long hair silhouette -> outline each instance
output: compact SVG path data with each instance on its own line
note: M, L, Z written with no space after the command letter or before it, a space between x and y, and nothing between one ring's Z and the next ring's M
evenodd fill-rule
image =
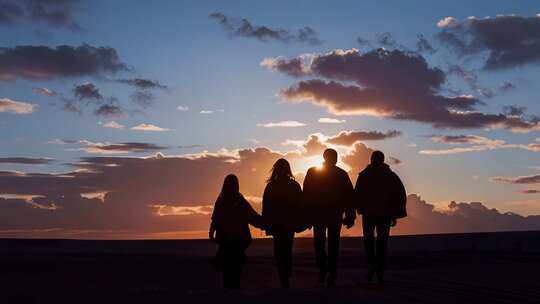
M285 178L286 178L294 180L294 176L293 176L289 162L283 158L279 158L274 164L271 170L271 172L270 176L267 180L267 184L278 179Z
M225 199L231 199L236 198L239 194L239 181L236 175L232 174L230 174L225 177L221 191L220 196Z

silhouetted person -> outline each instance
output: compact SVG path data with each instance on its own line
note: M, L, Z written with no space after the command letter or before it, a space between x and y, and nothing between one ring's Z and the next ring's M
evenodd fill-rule
M289 280L292 274L292 254L295 231L301 227L301 222L299 214L301 210L302 191L300 185L295 181L289 163L283 158L276 161L273 167L264 192L262 204L262 215L266 228L266 233L273 236L274 254L280 281L282 287L289 288Z
M313 167L309 169L306 175L303 188L307 211L309 212L310 220L313 225L314 245L316 260L317 265L319 269L319 282L322 283L326 282L328 287L334 287L337 274L339 253L339 248L341 225L344 224L349 228L353 226L356 215L352 206L351 202L353 191L353 187L348 175L344 170L336 166L337 160L337 152L332 149L326 149L323 155L324 161L322 168ZM325 249L327 238L328 240L328 254ZM345 212L345 218L342 216Z
M248 223L256 227L261 227L262 218L252 207L239 191L239 184L238 179L234 174L229 174L225 178L221 192L215 204L209 231L209 238L216 241L219 246L216 256L214 259L214 265L221 267L223 274L223 284L225 288L232 289L236 289L240 288L240 281L245 261L245 251L252 241Z
M364 241L368 265L368 272L366 277L370 282L376 273L378 282L382 284L384 272L386 265L387 243L391 227L396 226L398 218L406 217L406 194L405 189L399 177L390 169L389 165L384 163L384 154L380 151L376 151L372 153L371 162L364 170L359 173L355 188L355 199L358 213L362 215ZM375 240L375 229L377 233L377 237Z

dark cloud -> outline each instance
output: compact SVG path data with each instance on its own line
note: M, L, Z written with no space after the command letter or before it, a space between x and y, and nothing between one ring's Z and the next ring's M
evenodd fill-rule
M13 48L0 48L0 80L14 80L19 78L23 78L33 80L47 80L62 77L96 76L105 73L115 73L128 70L127 66L121 62L115 49L107 47L96 47L86 44L76 47L63 45L53 48L46 46L17 46Z
M326 141L328 143L340 145L349 146L358 141L377 140L382 140L396 137L401 135L401 132L396 130L390 130L385 133L378 131L343 131L336 135L328 138Z
M540 229L540 216L523 216L509 212L503 213L493 208L489 208L479 202L462 203L452 202L447 206L447 210L437 210L433 204L428 203L415 194L408 195L407 204L408 217L399 221L395 233L401 234L452 233L478 232L499 231L519 231L536 230Z
M125 115L125 113L119 105L118 105L114 102L109 102L111 103L104 104L98 107L94 112L94 114L98 116L109 117L120 117Z
M479 94L485 98L491 98L495 96L495 93L491 89L484 87L479 84L478 75L474 70L469 70L457 64L453 64L449 66L447 73L449 75L454 75L462 79L468 84L471 89Z
M54 28L63 28L74 31L81 31L81 26L74 20L73 15L79 1L75 0L2 0L0 3L0 24L13 24L17 22L21 22L28 21L41 23Z
M167 89L167 86L161 84L159 81L140 78L134 78L132 79L118 79L117 82L130 85L136 87L140 89Z
M504 81L499 87L500 90L504 92L510 91L516 89L516 84L515 84L512 82L508 81Z
M42 88L33 88L32 90L34 93L50 97L55 97L53 96L59 95L54 91L44 87L40 87Z
M437 143L452 144L478 144L486 142L487 138L474 135L445 135L441 136L432 136L431 139L432 141Z
M399 46L397 42L394 38L392 34L389 32L383 32L385 33L380 33L376 35L376 39L377 43L384 47L391 48L399 48Z
M218 153L204 153L182 156L169 157L159 154L152 157L88 157L73 165L76 170L57 174L39 174L15 172L0 172L0 229L21 230L15 236L37 237L42 230L55 228L54 237L65 237L66 232L78 232L77 237L86 238L90 235L94 236L109 237L120 235L124 238L132 238L147 234L174 231L193 234L204 238L208 226L210 209L219 192L224 176L233 172L239 177L241 190L256 208L260 208L260 199L270 167L279 158L284 157L290 161L294 169L302 165L304 159L297 153L278 153L265 148L258 148ZM451 203L446 211L440 211L414 194L408 197L408 217L400 221L394 233L409 234L540 229L540 216L525 217L488 208L483 203ZM355 174L368 163L373 150L358 142L350 154L340 155L342 161L352 168Z
M123 153L134 152L139 153L146 152L150 152L158 150L163 150L167 149L167 147L154 144L150 143L134 142L125 142L127 143L110 144L106 144L94 143L89 145L81 150L91 153L106 154Z
M93 83L88 82L80 85L76 85L73 90L74 96L80 100L87 99L93 99L98 101L102 101L103 100L103 96L101 94L99 90Z
M131 99L134 104L143 109L145 109L153 105L153 102L155 98L153 94L149 91L136 91L131 95Z
M370 46L371 43L370 42L368 39L365 39L361 37L358 37L356 41L357 41L357 43L361 46Z
M222 26L229 35L233 36L253 38L265 42L273 40L285 43L295 42L306 43L313 45L318 45L323 42L317 37L317 33L311 28L307 26L298 30L295 32L285 29L274 29L264 26L259 26L251 24L247 19L238 19L227 16L220 12L210 14L210 18L216 19Z
M504 183L515 184L540 184L540 175L531 175L527 176L509 177L503 176L499 176L493 177L492 176L491 181Z
M488 17L481 19L472 17L462 21L457 20L451 16L439 21L438 26L441 30L438 34L439 39L445 44L455 50L461 55L480 55L484 52L488 52L484 64L484 69L489 70L496 70L516 67L528 64L536 63L540 62L540 17L536 16L531 17L527 17L512 15L499 15L493 18Z
M435 128L507 128L517 132L526 132L540 128L538 117L516 117L503 114L490 114L479 112L476 107L483 104L479 99L469 95L449 96L442 95L440 91L446 82L446 75L441 69L429 67L424 58L418 54L397 50L376 49L362 54L356 49L344 51L339 49L329 53L312 55L310 60L303 60L299 70L297 58L276 60L266 59L261 63L266 67L280 71L294 77L305 75L322 77L331 80L314 79L303 81L281 91L282 97L293 102L309 101L317 105L326 107L333 114L365 114L403 120L408 120L432 124ZM357 85L346 84L342 82L353 82Z
M429 41L423 34L418 34L417 36L416 49L417 52L422 53L434 54L436 51L436 50Z
M22 164L33 165L48 164L54 161L53 159L47 158L37 158L17 157L2 157L4 158L0 158L0 163Z

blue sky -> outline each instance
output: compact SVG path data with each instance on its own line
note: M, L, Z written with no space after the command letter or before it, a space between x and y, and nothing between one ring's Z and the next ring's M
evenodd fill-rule
M342 131L368 130L375 131L400 130L402 136L379 141L365 141L366 145L401 160L401 164L392 167L402 176L409 193L416 193L437 206L443 206L452 201L480 201L490 208L527 214L540 214L540 200L537 193L521 194L519 189L534 189L535 184L496 183L491 180L494 176L517 177L538 174L539 152L511 148L443 155L421 155L420 150L451 148L455 146L433 142L432 135L475 135L512 144L531 144L539 136L538 131L515 133L507 128L438 129L428 123L364 115L334 115L325 108L309 102L291 103L278 96L279 91L298 83L298 79L262 66L261 61L266 58L291 58L303 54L324 54L333 50L357 48L363 53L378 47L376 40L379 34L389 32L401 50L414 50L418 33L423 34L437 51L432 54L421 54L430 67L438 67L445 71L451 63L475 72L480 86L497 91L493 98L482 98L457 76L448 74L445 86L482 99L476 110L488 113L500 113L506 104L527 107L527 113L540 115L537 90L540 71L537 61L495 71L481 70L486 53L462 57L436 37L441 30L436 23L449 15L462 22L469 16L479 17L514 14L529 19L540 13L538 1L423 1L281 1L263 2L229 1L78 1L68 12L83 30L78 31L22 18L10 24L0 24L1 47L8 48L24 45L55 47L61 45L107 47L115 49L119 58L129 69L115 74L85 75L78 77L53 77L46 80L22 79L0 81L0 97L36 105L34 112L23 115L0 111L1 143L0 157L54 158L54 162L38 166L15 163L0 163L0 171L61 172L71 170L69 163L79 162L80 158L94 155L76 149L82 146L52 144L50 140L86 140L96 143L140 142L166 146L165 155L178 155L205 151L216 152L223 148L230 150L263 146L283 153L296 147L282 145L285 140L306 140L310 134L319 133L332 137ZM309 25L323 43L316 45L298 42L261 41L252 37L232 36L210 15L216 11L232 18L246 18L252 24L295 31ZM82 106L82 114L63 111L63 97L72 98L74 86L92 82L106 99L115 96L127 113L119 118L94 116L92 107ZM151 90L155 98L152 105L140 112L135 111L130 96L138 89L113 80L141 78L157 81L168 88ZM290 120L305 123L305 127L287 128L267 128L256 125ZM142 132L129 129L142 123L151 124L170 130L162 132ZM347 120L340 124L322 124L317 121L321 116ZM33 88L47 88L59 94L52 97L36 94ZM125 125L124 129L103 128L103 124L113 121ZM515 84L515 88L506 92L497 89L505 81ZM127 153L120 156L146 156L157 151L143 153ZM358 37L369 40L370 46L359 45ZM188 107L187 111L178 111L177 106ZM205 115L200 111L213 111Z

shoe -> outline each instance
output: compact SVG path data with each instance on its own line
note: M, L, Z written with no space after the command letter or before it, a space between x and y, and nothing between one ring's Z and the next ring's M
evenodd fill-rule
M335 279L334 278L329 276L327 279L326 286L328 288L332 288L336 287Z
M319 271L318 282L321 284L325 284L327 275L327 272L323 271L321 271L320 273Z

